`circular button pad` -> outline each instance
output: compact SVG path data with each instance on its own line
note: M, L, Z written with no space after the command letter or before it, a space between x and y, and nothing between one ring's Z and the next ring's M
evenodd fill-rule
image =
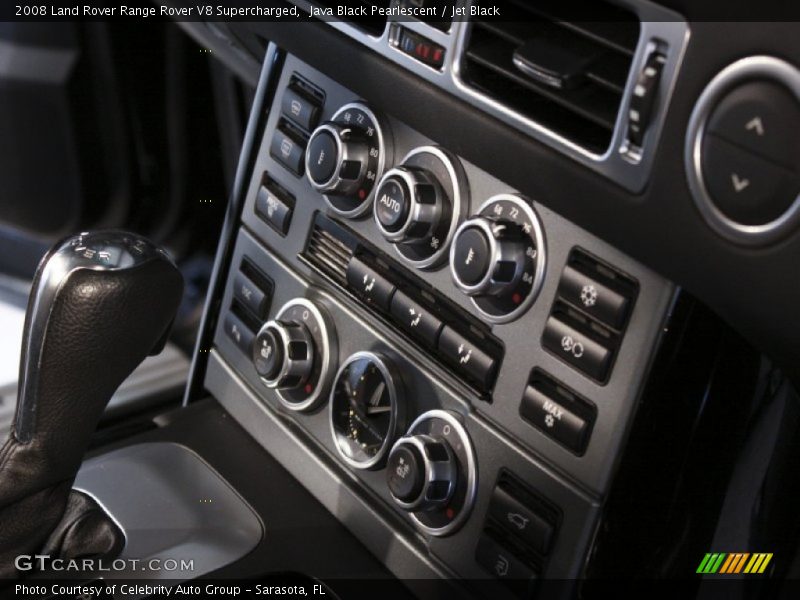
M774 242L800 224L800 69L782 60L764 55L744 58L728 66L711 81L699 98L690 121L686 139L685 162L689 186L701 215L714 230L731 241L752 245Z

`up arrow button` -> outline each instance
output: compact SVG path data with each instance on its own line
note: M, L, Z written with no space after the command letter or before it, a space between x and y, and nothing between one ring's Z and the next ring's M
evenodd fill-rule
M762 120L760 117L757 116L752 119L745 125L745 129L749 131L755 132L759 136L763 136L765 132Z

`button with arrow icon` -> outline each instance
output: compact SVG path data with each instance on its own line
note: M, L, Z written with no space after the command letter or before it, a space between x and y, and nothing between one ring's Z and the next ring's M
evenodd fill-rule
M725 139L768 160L792 169L800 166L800 105L789 90L780 84L766 81L746 83L736 88L723 98L713 112L709 120L707 131L712 134Z
M413 300L406 294L398 290L392 298L390 310L393 318L403 330L422 341L430 348L435 348L438 337L443 325L442 321L433 315L431 311Z
M747 225L759 225L771 222L780 217L794 201L800 192L800 179L797 174L715 135L708 135L703 145L703 175L708 192L716 207L734 221Z

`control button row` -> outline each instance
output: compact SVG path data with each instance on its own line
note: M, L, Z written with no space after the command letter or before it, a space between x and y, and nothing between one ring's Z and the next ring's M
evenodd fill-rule
M391 316L393 321L405 332L429 349L434 351L454 368L459 376L477 384L484 390L491 389L497 372L498 361L472 340L463 335L432 312L404 292L375 269L356 256L349 261L346 272L347 286L369 304Z

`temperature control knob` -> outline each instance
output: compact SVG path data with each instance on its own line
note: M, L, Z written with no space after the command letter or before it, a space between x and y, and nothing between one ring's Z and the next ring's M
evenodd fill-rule
M362 183L368 160L369 147L362 135L351 127L329 122L321 125L314 131L309 141L306 152L306 172L312 187L323 194L346 195L356 193Z
M374 189L383 174L384 168L392 159L392 147L390 133L373 112L362 103L351 103L340 108L330 120L320 125L310 136L305 155L305 172L311 186L323 195L333 211L344 217L357 217L370 208Z
M517 196L503 194L493 197L483 204L476 215L462 223L456 232L450 251L450 264L453 281L460 290L471 297L474 304L488 321L499 323L511 321L523 313L537 297L543 283L545 266L545 244L543 230L537 215L530 203Z
M252 353L253 364L256 372L265 386L275 391L279 400L286 408L296 411L308 410L317 406L325 397L325 388L335 372L334 358L337 354L337 348L335 330L329 316L323 309L305 298L298 298L288 302L279 310L274 319L269 321L262 326L253 342Z
M515 287L521 278L525 263L525 240L522 232L515 224L483 217L475 217L465 222L456 233L451 256L452 274L457 287L466 294L472 296L498 296Z
M266 323L259 332L255 340L253 354L255 368L267 387L280 389L297 388L307 381L312 371L314 356L314 345L310 335L305 326L299 323L272 320Z
M408 511L428 511L445 506L450 499L456 486L457 468L452 450L446 441L427 435L421 434L402 438L394 445L389 456L387 466L387 483L391 494L398 505Z

